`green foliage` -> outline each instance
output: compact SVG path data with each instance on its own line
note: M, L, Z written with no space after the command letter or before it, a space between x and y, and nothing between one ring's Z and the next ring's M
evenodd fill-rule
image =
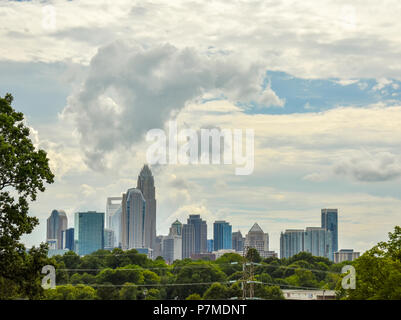
M65 285L58 286L54 289L46 290L44 299L49 300L94 300L97 298L96 291L94 288L80 284L75 286L69 284Z
M219 283L213 283L205 292L203 296L203 299L206 300L218 300L227 299L229 294L229 290L228 290L227 286L223 285Z
M249 248L246 254L246 257L247 261L258 263L262 261L262 259L258 251L254 248Z
M46 261L47 249L46 245L31 249L30 253L26 253L24 245L19 242L22 235L31 233L34 228L38 223L38 219L28 215L28 200L35 201L38 193L45 191L45 183L53 183L54 176L49 167L46 153L42 150L36 150L29 136L30 132L29 128L24 125L24 118L23 114L14 110L11 105L14 97L7 93L4 98L0 98L0 283L5 284L5 288L0 288L0 299L25 298L39 298L43 293L40 286L40 271L43 265L38 264Z
M185 300L202 300L202 297L198 294L192 294L188 296Z
M401 300L401 228L396 226L394 232L389 234L389 240L386 242L381 242L370 250L366 252L359 258L352 263L356 271L356 288L347 290L341 289L341 279L337 283L338 295L344 299L355 300Z
M121 300L137 300L138 290L133 283L125 283L123 287L121 288L119 293L120 299Z

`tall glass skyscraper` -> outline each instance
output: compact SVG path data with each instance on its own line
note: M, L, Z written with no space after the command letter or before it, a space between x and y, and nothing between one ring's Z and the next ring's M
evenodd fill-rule
M74 246L75 252L79 255L86 255L98 250L104 248L104 215L106 214L94 211L90 211L88 212L79 212L75 213L75 224L74 237L75 242Z
M213 242L214 244L214 250L217 251L223 249L232 249L232 227L228 222L224 221L215 221L213 226L214 236Z
M155 245L156 235L156 206L155 191L154 178L150 169L148 165L145 164L140 173L138 177L137 184L137 188L141 191L144 198L146 202L145 214L144 227L144 247L154 249Z
M191 258L191 254L195 253L195 229L193 224L184 224L182 230L182 257L183 259L187 258Z
M338 252L338 209L321 209L321 227L331 232L332 239L331 250L332 248L331 256L331 260L334 260L334 252Z
M122 249L124 250L140 248L148 248L145 243L145 223L146 207L147 203L140 189L134 188L130 188L123 196L122 204L121 223L121 241Z
M302 229L288 229L283 233L281 233L280 238L280 258L288 258L303 251L304 251L304 241L305 231Z
M62 233L62 249L65 249L74 250L74 228L68 228L70 229L63 230Z
M333 261L332 239L332 235L331 231L324 229L326 228L312 227L307 227L305 231L304 242L304 251L309 252L314 256L326 257L330 260Z
M62 236L62 231L67 229L68 227L68 220L65 211L61 210L53 210L50 216L47 220L47 233L46 240L57 240L55 245L57 250L58 249L63 249Z
M194 242L195 240L194 249L194 253L197 254L202 253L206 253L207 251L207 226L206 221L202 220L199 215L190 215L187 221L187 224L189 224L193 225L194 229Z

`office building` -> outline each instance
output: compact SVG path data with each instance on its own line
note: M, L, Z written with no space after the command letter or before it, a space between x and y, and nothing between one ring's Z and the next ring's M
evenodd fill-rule
M207 242L207 252L210 253L214 250L214 246L213 239L208 239Z
M191 258L191 254L195 253L195 229L193 224L184 224L182 230L182 257L183 259L187 258Z
M112 218L116 211L121 207L122 197L108 197L106 203L106 215L105 228L112 229Z
M171 226L169 232L169 234L173 234L175 235L182 236L182 223L177 219Z
M115 241L114 243L115 238L114 231L111 229L104 229L104 249L107 250L112 250L114 247L115 249Z
M74 228L68 228L70 229L63 230L62 233L62 249L66 249L74 251Z
M342 249L337 252L334 253L334 263L340 263L346 261L353 261L358 258L359 258L360 254L359 252L354 252L354 250L352 249Z
M232 233L232 249L233 249L238 252L243 252L244 248L245 239L242 235L240 231L238 231Z
M248 248L254 248L257 250L261 257L266 257L267 255L270 256L269 251L269 237L267 232L266 234L256 222L249 231L245 239L245 247Z
M155 247L156 233L156 206L155 191L154 178L150 169L148 165L144 165L138 177L137 185L137 189L141 191L144 198L146 202L145 212L144 229L144 247L153 249Z
M118 248L120 248L122 247L121 242L122 242L121 237L121 229L122 211L122 207L121 203L118 209L117 209L111 217L111 224L109 229L113 230L114 236L114 246Z
M68 227L68 220L65 211L61 210L53 210L50 216L47 220L47 234L46 238L47 240L52 239L57 239L56 249L62 249L62 231L67 229Z
M106 214L94 211L90 211L88 212L79 212L75 213L74 222L75 222L74 235L74 249L77 254L81 256L89 254L96 251L104 248L104 215Z
M140 189L134 188L130 188L123 196L122 204L121 221L121 245L123 250L133 249L134 248L147 248L145 244L145 225L146 205L146 201Z
M224 249L232 249L232 227L228 222L224 221L215 221L213 225L213 232L214 236L213 240L214 246L214 251L216 251Z
M289 258L294 255L304 251L304 241L305 231L302 229L287 229L284 233L282 232L280 236L280 258Z
M334 252L338 252L338 209L321 209L321 227L331 232L332 242L331 247L332 249L331 256L330 260L334 261Z
M206 253L207 251L207 226L206 221L202 220L200 216L201 215L189 215L189 217L187 220L187 224L193 225L194 229L194 252L192 253Z
M327 257L329 260L333 260L332 241L332 235L331 231L324 229L326 228L312 227L307 227L305 231L304 240L304 250L302 251L308 252L315 256Z

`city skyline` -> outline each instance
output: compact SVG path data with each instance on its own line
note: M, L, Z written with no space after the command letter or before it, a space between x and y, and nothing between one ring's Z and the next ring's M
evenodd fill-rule
M233 226L246 233L249 220L256 221L271 234L271 247L277 250L279 234L286 228L299 228L320 223L314 213L322 208L337 207L342 213L340 247L353 247L360 252L385 239L387 233L400 218L401 198L398 187L401 177L401 131L398 122L401 106L401 79L399 75L399 21L394 14L401 4L392 1L390 6L380 6L371 0L351 4L343 2L318 3L283 1L274 6L262 1L229 4L223 1L199 2L192 6L180 1L173 5L149 4L136 4L123 0L116 6L105 0L83 3L72 1L55 1L50 7L56 15L54 21L43 14L43 1L3 1L0 8L4 23L1 33L0 94L13 93L15 110L23 112L35 146L46 150L56 180L30 207L30 214L39 218L40 225L22 239L27 246L38 245L42 239L49 210L63 207L71 221L73 212L91 210L104 211L105 199L135 186L136 174L146 161L147 133L153 129L165 130L169 121L177 121L178 127L199 132L202 128L253 129L255 133L254 172L246 177L234 176L235 165L159 165L152 174L161 184L155 196L161 220L170 223L179 218L182 222L187 212L203 215L208 222L231 219ZM158 225L156 234L167 234L167 225Z

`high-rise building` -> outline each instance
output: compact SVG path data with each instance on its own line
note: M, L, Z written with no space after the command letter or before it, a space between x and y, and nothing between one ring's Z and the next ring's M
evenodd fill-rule
M87 212L79 212L75 213L74 221L75 225L74 234L74 247L75 251L80 256L89 254L100 249L104 249L104 213L93 211Z
M114 230L105 228L104 231L104 249L107 250L112 250L114 247L115 249L115 244L114 240L115 240Z
M182 230L182 257L183 259L187 258L191 258L191 256L195 251L195 228L193 224L184 224Z
M63 230L62 233L62 249L68 249L73 251L74 249L74 228L68 228L70 229Z
M280 258L288 258L303 251L304 251L304 241L305 231L302 229L287 229L284 233L282 232L280 236Z
M121 207L122 197L109 197L107 198L106 207L106 213L105 228L112 229L112 218L116 211Z
M117 209L111 217L111 222L110 229L113 230L114 234L114 243L115 247L121 248L122 247L121 242L122 242L121 237L121 229L122 211L122 207L121 203L118 209Z
M162 255L165 261L169 264L173 263L176 260L182 260L182 223L177 220L170 226L170 231L168 236L164 236L162 240Z
M206 253L207 251L207 225L206 221L202 220L200 216L201 215L190 215L187 221L188 224L192 224L194 226L195 244L194 253Z
M140 189L134 188L130 188L123 196L122 204L121 221L121 245L123 250L126 250L136 248L146 248L145 241L145 225L146 205L146 201Z
M332 235L331 231L324 229L326 228L312 227L307 227L305 231L304 240L304 250L302 251L308 252L315 256L327 257L331 261L333 260L332 241Z
M228 222L224 221L215 221L213 225L214 237L213 241L214 245L214 251L216 251L224 249L232 249L232 227Z
M163 255L163 240L165 236L161 235L160 235L156 237L155 243L154 256L156 258L160 256L162 257Z
M141 191L146 202L145 214L144 229L145 232L144 237L144 247L151 248L153 249L155 247L156 233L156 206L155 191L154 178L151 171L149 167L145 164L140 173L138 177L137 185L137 189L141 190Z
M63 249L62 246L62 231L67 229L68 227L68 220L65 211L61 210L53 210L50 216L47 220L47 233L46 240L52 239L56 239L57 243L55 244L56 248L54 249Z
M213 239L208 239L207 242L207 252L209 253L213 252L214 248L214 246Z
M334 253L334 263L340 263L346 261L353 261L358 258L359 258L360 254L359 252L354 252L354 250L352 249L342 249L337 252Z
M238 231L232 233L232 249L233 249L237 252L243 252L244 248L245 239L242 235L240 231Z
M255 248L257 250L261 257L266 257L271 256L271 253L269 253L269 236L267 232L266 234L256 222L249 231L246 237L245 243L245 247L251 248Z
M175 235L182 236L182 223L177 219L171 226L169 232L169 234L173 234Z
M331 255L331 259L333 262L334 258L334 252L338 252L338 209L321 209L321 227L325 229L330 231L332 236L332 242L331 246L332 250Z

